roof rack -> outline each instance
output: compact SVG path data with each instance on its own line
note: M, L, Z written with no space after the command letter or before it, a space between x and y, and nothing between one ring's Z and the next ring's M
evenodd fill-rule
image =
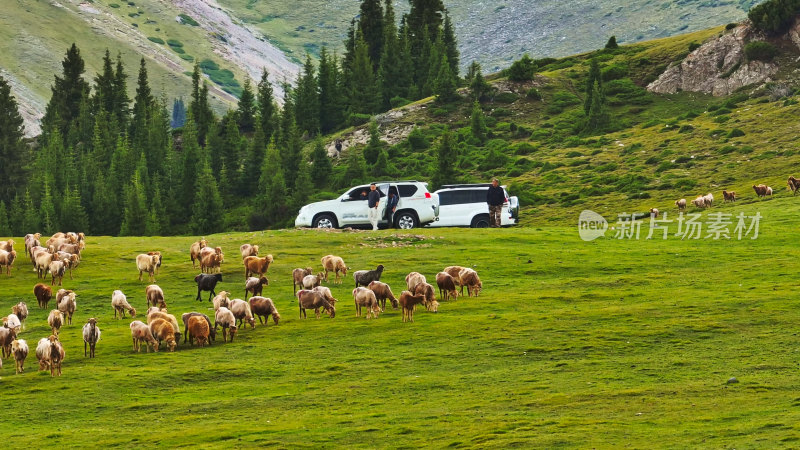
M484 187L488 187L492 185L489 183L477 183L473 184L461 184L443 185L439 188L441 189L448 188L467 188Z
M394 180L390 181L376 181L372 183L379 184L385 184L390 183L388 184L395 183L416 183L419 181L415 180Z

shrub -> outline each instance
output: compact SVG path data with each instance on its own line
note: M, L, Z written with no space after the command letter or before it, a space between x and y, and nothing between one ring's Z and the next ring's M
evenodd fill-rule
M542 96L539 90L535 88L531 88L527 91L526 96L527 98L533 100L537 101L541 101L543 97Z
M736 23L728 23L725 28L725 30L730 30L737 27L739 25Z
M730 131L727 135L728 138L733 138L745 136L745 133L741 130L737 128L735 128L731 130Z
M397 96L390 99L390 105L394 108L398 108L406 105L410 103L411 103L411 101L407 99L402 97Z
M672 162L667 161L663 161L665 162L661 162L655 170L657 172L663 172L663 171L671 169L673 166Z
M615 36L612 35L607 42L605 46L605 49L616 49L619 47Z
M173 51L179 54L184 54L185 52L185 50L183 48L179 47L170 47Z
M730 120L730 116L726 115L721 115L723 116L719 116L714 119L714 122L719 123L724 123Z
M698 182L693 179L687 178L682 178L674 181L673 185L677 189L687 190L692 189L697 186Z
M536 64L526 52L519 60L515 61L507 71L508 79L514 81L528 81L532 80L535 74Z
M755 149L751 146L743 146L738 148L738 152L742 154L749 154L753 152L754 150Z
M661 159L655 156L652 156L645 161L645 164L652 165L659 163L660 160Z
M190 62L194 61L194 57L190 55L186 54L180 54L179 56L183 59L189 62Z
M771 61L778 53L777 48L771 43L763 41L753 41L746 44L744 49L746 57L750 60Z
M352 126L357 126L362 125L366 123L371 119L371 115L367 114L351 113L348 118L348 123Z
M494 98L495 100L501 103L505 103L509 104L515 102L519 97L515 94L511 92L505 92L497 94Z
M683 164L688 162L691 161L691 158L687 156L683 155L684 156L680 156L674 160L674 163L677 164Z
M688 48L689 52L692 52L697 49L702 45L696 42L691 42L690 44L689 42Z
M204 71L209 70L219 70L219 66L213 60L207 59L203 59L199 64L199 68Z
M167 42L168 45L172 47L183 47L183 43L176 39L168 39Z
M109 7L113 8L117 9L115 8L120 8L120 5L116 3L112 3L108 5L110 6Z
M152 42L163 45L165 43L164 40L158 37L148 37L148 41L149 40Z
M780 34L786 31L792 23L800 7L800 0L769 0L752 8L748 13L748 17L755 26L761 30L769 33Z
M601 72L601 76L604 81L608 81L617 80L623 78L627 75L628 70L627 66L619 64L614 64L604 68Z
M522 142L517 144L514 151L514 154L519 155L528 155L537 152L538 148L526 142Z
M499 107L494 110L493 109L492 116L495 117L507 117L512 115L512 111L506 108Z
M423 133L421 129L415 127L409 135L407 139L412 150L414 151L418 151L426 149L430 147L430 142L427 136Z
M179 18L181 19L181 23L186 24L192 26L199 26L199 23L197 22L191 17L185 14L179 14Z
M724 146L719 149L719 153L724 154L728 154L733 152L736 151L736 147L735 147L731 145L727 145L725 146Z
M576 151L571 151L564 155L568 158L580 157L584 155L580 152Z
M693 131L694 129L695 128L691 125L687 124L680 127L682 128L679 129L679 133L689 133Z

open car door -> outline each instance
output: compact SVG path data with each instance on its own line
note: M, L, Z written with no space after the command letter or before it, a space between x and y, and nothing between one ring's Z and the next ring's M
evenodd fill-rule
M378 205L379 216L379 223L388 223L386 219L386 210L388 199L388 194L390 186L388 183L378 184L377 188L380 194L380 201ZM388 225L391 226L391 224Z

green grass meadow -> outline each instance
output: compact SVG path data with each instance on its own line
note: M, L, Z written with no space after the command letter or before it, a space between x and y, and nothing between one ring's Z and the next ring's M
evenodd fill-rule
M18 260L11 277L0 276L0 310L5 316L13 303L24 299L32 310L22 335L31 348L24 375L14 375L12 359L6 359L0 376L3 404L2 434L6 448L79 446L290 447L442 447L541 448L698 447L711 448L794 447L800 440L797 326L800 315L795 304L799 199L784 197L727 208L728 213L762 214L758 239L646 240L613 240L614 229L596 241L581 242L576 226L549 226L495 230L449 229L365 232L274 231L206 236L211 244L224 248L222 288L242 297L244 275L237 249L241 243L253 242L275 257L264 296L272 297L282 316L281 324L241 329L235 342L203 348L180 345L176 352L133 353L127 320L114 320L109 296L120 288L141 314L145 310L144 283L136 281L135 254L159 249L166 257L157 283L164 289L170 312L211 311L208 300L198 304L188 248L196 237L136 238L88 237L82 264L64 285L78 293L74 325L61 328L66 355L61 378L38 372L34 349L39 338L49 335L45 311L37 309L31 288L37 281L25 256ZM402 323L400 311L389 309L376 320L355 318L350 274L341 286L329 284L338 300L336 317L300 320L291 289L290 270L302 266L319 267L319 257L331 253L342 256L353 271L385 264L384 279L399 296L406 273L419 270L432 282L436 273L449 264L473 265L485 283L481 297L442 302L437 314L418 308L414 323ZM102 335L95 360L84 358L80 330L88 317L98 317Z

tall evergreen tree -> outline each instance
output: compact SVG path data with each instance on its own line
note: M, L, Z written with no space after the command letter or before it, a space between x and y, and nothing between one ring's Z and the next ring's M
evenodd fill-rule
M59 219L59 224L61 229L70 230L89 230L89 224L88 216L81 202L81 195L76 187L71 189L66 189L59 205L60 212Z
M215 119L213 112L210 107L208 96L208 86L201 80L199 64L195 63L192 78L192 101L189 108L194 122L197 139L200 145L204 146L211 126Z
M326 186L330 178L333 167L331 162L323 145L321 138L318 138L315 142L311 155L311 177L314 181L315 186L318 188L322 188Z
M601 73L597 59L593 58L590 63L590 68L585 86L584 113L588 116L593 101L593 97L595 90L602 93L603 89Z
M481 101L491 91L491 86L485 79L482 74L481 67L477 62L473 61L470 67L471 76L469 83L469 87L472 99L475 101Z
M147 143L148 124L154 101L149 83L145 59L141 58L138 76L135 100L134 101L133 116L130 133L132 146L138 152L148 152Z
M50 188L49 184L45 183L44 190L40 203L39 212L43 234L50 234L54 233L60 228L59 226L55 209L55 203Z
M183 217L188 217L192 214L191 207L194 203L195 197L196 182L200 169L200 158L204 156L197 141L197 136L193 119L190 113L184 127L182 156L181 160L180 181L181 190L178 194L179 202L178 207L184 211Z
M330 55L324 46L320 53L320 57L318 77L319 93L319 118L320 128L323 133L331 132L344 122L344 116L343 112L345 100L342 89L342 76L335 55Z
M451 132L447 131L442 135L441 140L437 149L436 156L436 171L433 180L433 185L437 188L443 185L457 182L456 162L459 156L455 141Z
M118 52L114 81L114 86L115 100L113 108L117 126L122 130L126 129L129 118L130 110L130 101L127 90L127 75L125 72L121 54Z
M101 72L96 75L95 80L95 87L94 102L98 110L102 110L109 114L115 114L116 90L114 69L112 60L108 49L106 49L103 60L103 67Z
M21 226L21 232L17 234L25 234L39 232L47 233L47 230L42 230L42 220L43 218L40 214L38 209L34 205L30 192L26 190L23 209L23 218Z
M120 235L127 236L143 236L145 233L148 211L146 205L144 187L138 170L132 177L129 184L125 187L123 219L120 230Z
M207 234L222 231L224 212L224 207L222 199L218 189L217 184L207 160L201 162L199 173L196 180L196 194L192 208L192 218L190 223L190 227L195 234Z
M339 181L342 186L356 184L366 181L366 166L363 154L354 148L351 148L347 157L346 167L343 177L343 179Z
M85 70L85 64L76 45L73 43L67 52L62 64L62 76L56 75L52 89L52 97L46 108L42 121L43 131L47 135L54 127L59 129L62 137L67 137L73 120L78 117L80 105L83 96L90 91L89 84L82 78Z
M25 163L28 159L27 149L22 140L24 133L24 127L23 120L19 112L17 103L10 90L10 86L2 76L0 76L0 179L4 180L0 185L0 201L4 201L9 205L16 194L18 189L22 188L26 178Z
M173 101L173 106L171 122L170 124L172 128L179 128L183 126L186 120L186 109L182 98L178 98Z
M589 133L601 131L609 124L609 116L605 104L603 92L600 89L598 83L593 83L593 89L591 99L592 102L587 117L586 124L584 128L584 133Z
M9 223L12 234L16 236L27 234L22 226L25 214L23 207L23 200L21 195L17 194L10 206L9 213Z
M359 29L368 49L368 54L373 64L373 71L377 71L383 49L384 37L384 21L383 11L380 0L362 0L360 7L359 25Z
M369 140L363 152L364 159L369 166L371 166L375 164L382 149L383 149L384 145L383 141L381 141L377 122L373 120L369 125Z
M286 183L283 175L281 157L276 146L274 140L268 145L259 180L259 205L267 225L275 225L280 223L285 219L287 211L287 202Z
M227 169L227 176L232 177L238 177L238 172L241 165L240 153L241 139L239 132L239 127L232 114L228 118L224 134L223 157L222 163Z
M91 233L95 235L115 235L119 233L121 220L120 207L123 203L124 199L118 197L112 184L119 184L111 177L108 181L103 172L98 172L95 177L93 186L92 209L93 213L91 217L90 226Z
M320 129L320 103L318 83L313 63L309 54L307 54L303 70L297 82L297 87L294 91L295 97L295 117L298 128L303 132L313 135Z
M350 106L350 112L358 114L371 114L376 112L379 101L377 85L373 71L373 67L368 54L367 46L363 39L359 36L356 41L355 52L352 71L350 75L350 90L349 94Z
M441 56L438 74L435 83L434 93L438 102L445 103L452 101L458 98L458 95L456 91L456 81L455 77L451 71L451 67L445 54Z
M261 78L257 87L257 95L259 118L261 129L264 134L265 142L269 142L275 134L276 130L276 110L272 84L269 80L269 74L266 69L263 69Z
M13 235L13 232L9 221L9 217L5 202L0 199L0 236L5 237L9 237Z
M294 186L294 181L297 176L299 165L302 158L301 152L302 150L302 138L299 129L293 120L287 126L285 132L286 140L279 149L281 159L284 178L286 186Z
M262 130L260 124L257 124L255 136L247 145L247 154L245 158L244 166L239 175L239 192L242 197L249 198L256 194L257 190L257 184L253 182L254 174L260 174L260 170L262 166L264 155L267 147L263 131Z
M445 15L442 32L442 40L445 47L445 51L451 72L456 79L458 79L460 59L460 54L457 45L457 41L453 25L448 14L445 10Z
M299 208L306 204L307 201L313 191L314 185L311 176L311 166L307 160L301 160L297 176L294 182L294 188L292 194L292 203L295 208Z
M476 100L473 105L470 122L471 134L482 145L486 140L488 131L486 123L485 117L479 103Z
M256 100L249 77L245 81L241 95L238 102L237 113L237 120L240 132L243 133L252 133L255 129Z
M410 55L406 59L403 47L407 43L404 36L401 42L395 20L395 15L391 0L386 0L384 20L384 44L379 66L378 77L382 100L381 111L391 108L391 99L397 97L406 98L411 79L408 72L410 65Z
M169 233L169 224L167 211L162 199L160 183L157 179L154 183L154 191L150 205L148 216L145 228L145 234L149 236L157 236L164 235Z

